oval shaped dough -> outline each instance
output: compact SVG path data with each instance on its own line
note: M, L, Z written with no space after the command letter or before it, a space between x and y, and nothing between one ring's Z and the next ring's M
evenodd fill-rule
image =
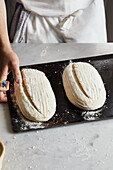
M91 64L84 62L79 62L75 63L70 63L64 70L62 77L63 81L63 85L67 96L71 103L80 108L86 110L94 110L99 108L103 106L105 102L106 98L106 91L101 77L98 72Z
M2 163L4 156L5 152L5 148L4 144L0 141L0 170L2 169Z
M20 109L20 110L25 117L30 120L35 121L46 121L50 119L54 114L56 110L56 101L55 96L49 81L43 72L39 71L35 69L24 69L21 71L22 77L22 83L19 84L15 83L14 82L14 87L16 99L16 102Z

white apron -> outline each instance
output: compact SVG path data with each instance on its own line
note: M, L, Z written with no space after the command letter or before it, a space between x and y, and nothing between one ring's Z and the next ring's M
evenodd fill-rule
M107 42L106 33L106 29L105 14L103 0L19 0L17 4L16 3L15 11L12 18L10 28L10 38L12 42L20 43L25 42L51 43L70 42L71 41L78 43L103 43Z

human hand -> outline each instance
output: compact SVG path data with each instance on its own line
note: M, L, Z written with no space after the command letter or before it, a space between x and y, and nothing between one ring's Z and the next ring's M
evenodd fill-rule
M14 80L18 83L22 82L21 81L21 74L19 68L19 60L17 55L11 50L0 50L0 82L1 82L7 79L7 76L10 71L12 71L13 72ZM6 91L5 90L1 91L3 90L0 90L0 102L7 102L7 100ZM9 89L9 83L7 83L7 85L6 89Z

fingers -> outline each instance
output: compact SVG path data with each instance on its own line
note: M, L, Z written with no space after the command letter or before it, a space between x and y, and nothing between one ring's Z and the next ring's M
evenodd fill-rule
M7 99L6 92L0 92L0 102L7 102Z
M6 52L2 51L0 54L0 83L3 83L4 80L7 80L7 76L10 71L12 71L14 76L14 80L15 79L17 83L21 82L21 74L19 68L19 60L17 55L12 50L10 51L4 51ZM9 82L7 82L6 86L4 86L2 87L3 84L1 84L0 89L0 102L7 102L6 92L5 94L4 90L5 91L9 89Z
M9 82L8 80L6 85L2 87L1 85L0 87L0 92L4 92L9 90Z
M19 64L18 63L14 63L13 61L12 65L12 69L14 78L17 83L20 83L22 80L20 71L19 66Z
M6 91L9 90L9 81L7 81L7 85L6 86L5 85Z
M1 70L0 71L0 83L7 79L8 71L8 66L6 66ZM7 82L6 86L2 87L1 85L0 87L0 91L5 91L9 90L9 82ZM3 98L3 95L2 96Z
M1 82L7 79L8 71L8 66L5 66L4 68L0 70L0 80Z

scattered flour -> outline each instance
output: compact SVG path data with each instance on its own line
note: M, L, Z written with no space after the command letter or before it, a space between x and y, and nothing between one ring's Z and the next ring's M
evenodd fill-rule
M100 110L92 111L86 111L82 112L82 115L84 119L85 120L91 121L89 120L95 120L99 118L101 114L102 109L98 109Z
M40 56L40 57L44 57L45 56L47 52L48 46L47 46L41 51Z

